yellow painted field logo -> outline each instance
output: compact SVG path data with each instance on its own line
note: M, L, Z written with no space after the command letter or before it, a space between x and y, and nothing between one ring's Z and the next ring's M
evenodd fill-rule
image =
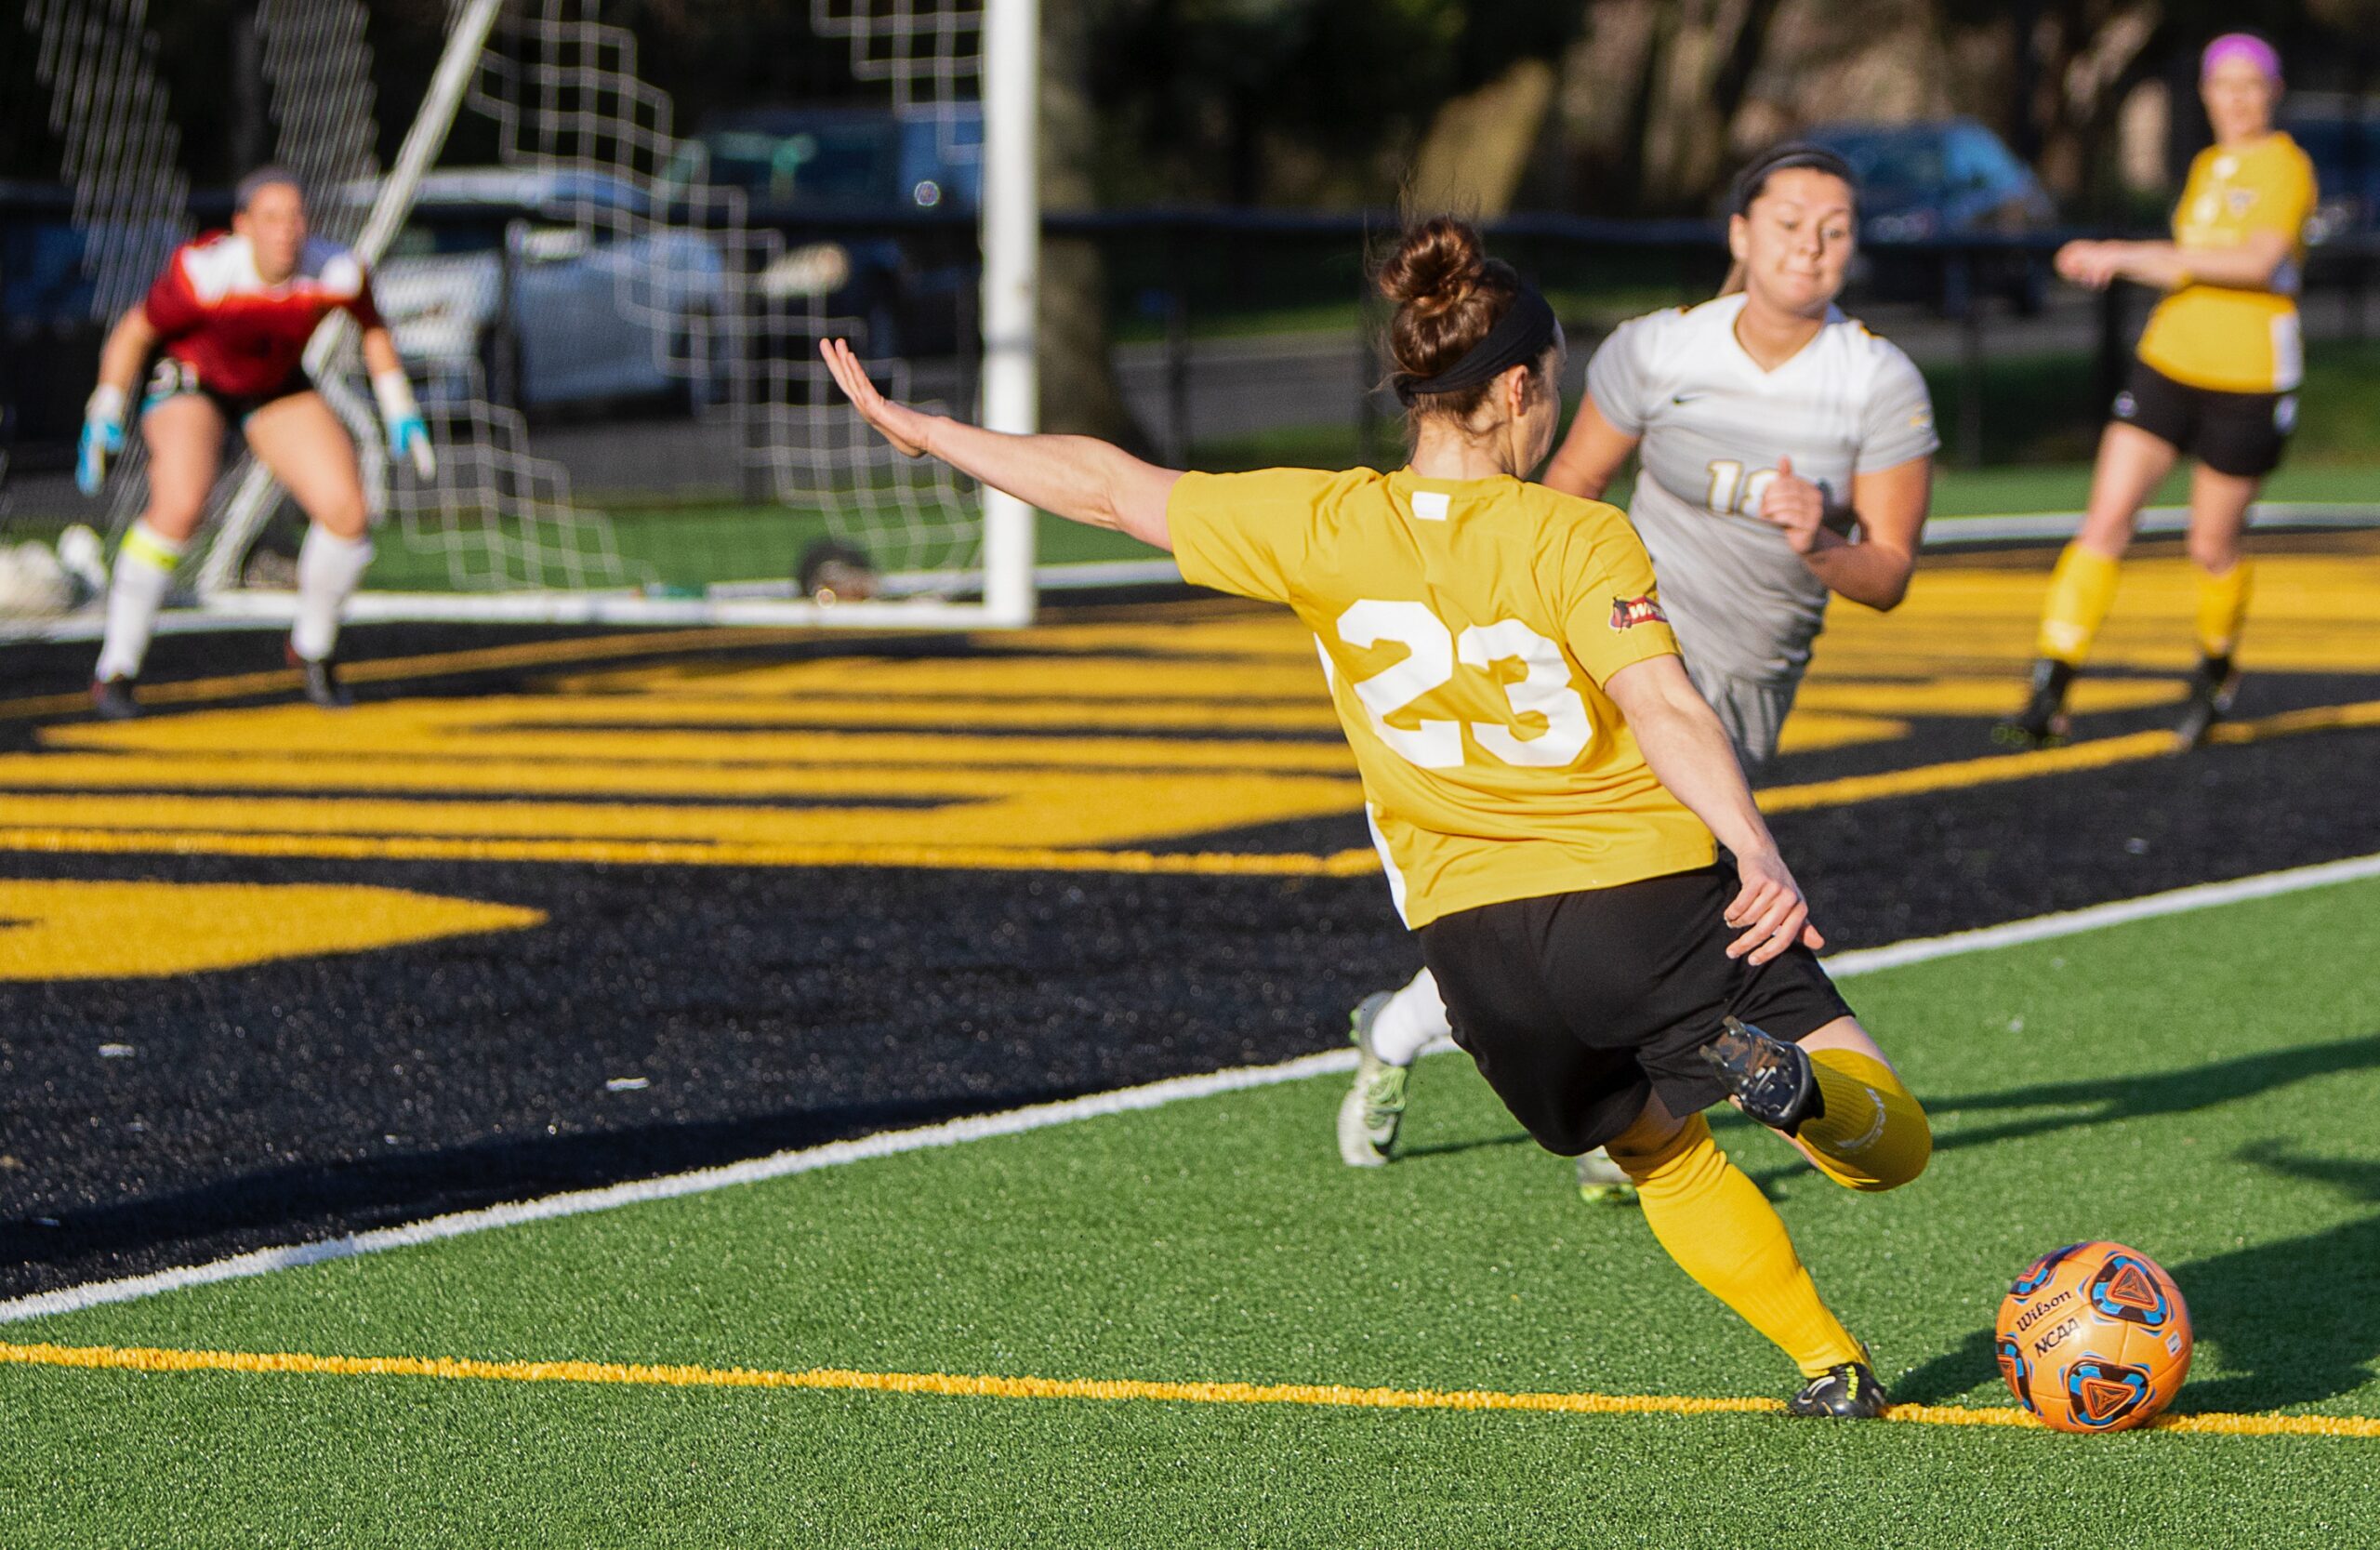
M224 884L0 879L0 981L165 976L287 959L370 950L465 934L523 929L544 922L543 911L372 886L295 884Z
M329 717L304 704L194 709L123 723L56 722L42 728L38 751L0 755L0 849L381 858L1012 868L1305 875L1364 873L1377 865L1361 841L1361 788L1331 710L1309 636L1289 614L1201 607L985 638L972 656L845 655L774 663L720 657L725 647L775 643L727 633L529 643L452 658L358 664L358 680L400 684L397 696ZM1948 565L1921 574L1907 603L1889 617L1839 607L1782 739L1787 752L1896 741L1926 718L1986 719L2016 709L2043 579L2037 571ZM2380 590L2380 556L2271 557L2262 563L2252 663L2259 671L2380 672L2371 611ZM2185 562L2147 559L2128 569L2126 604L2107 628L2100 660L2137 676L2094 676L2078 685L2074 707L2084 714L2177 703L2190 659L2191 580ZM2144 732L2034 754L1979 756L1763 792L1770 811L1852 802L2162 757L2170 740ZM451 697L403 696L406 673L549 667L540 693ZM2373 722L2380 706L2366 702L2228 725L2217 735L2233 742ZM1336 818L1349 848L1310 854L1251 841L1246 830ZM159 703L200 703L200 685L165 685ZM278 685L236 679L222 693L252 695Z

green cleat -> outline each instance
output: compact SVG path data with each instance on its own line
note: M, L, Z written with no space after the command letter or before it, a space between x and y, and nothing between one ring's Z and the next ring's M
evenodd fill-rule
M1576 1176L1580 1199L1589 1205L1629 1205L1636 1202L1638 1196L1636 1184L1610 1157L1606 1148L1598 1147L1576 1158Z
M2017 715L1996 724L1991 735L2002 745L2021 749L2030 749L2061 747L2071 739L2071 719L2064 705L2078 669L2071 665L2043 657L2034 663L2027 703Z
M1336 1131L1342 1161L1353 1167L1380 1167L1391 1160L1406 1106L1408 1067L1392 1065L1379 1058L1370 1042L1373 1023L1394 995L1384 991L1367 996L1350 1014L1350 1037L1358 1053L1358 1066L1351 1087L1340 1107Z

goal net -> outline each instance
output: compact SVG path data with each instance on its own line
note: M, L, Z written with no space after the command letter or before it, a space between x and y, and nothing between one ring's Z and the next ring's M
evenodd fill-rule
M822 338L849 337L889 392L1009 430L1031 430L1036 205L1033 172L1036 0L810 0L811 78L840 81L818 98L690 126L640 69L638 37L600 19L598 0L450 0L439 68L421 99L399 103L374 88L373 27L363 0L259 0L253 12L276 160L302 177L316 230L363 254L429 422L439 466L430 480L386 457L350 327L327 322L307 352L312 378L353 433L379 524L379 556L351 617L685 622L1023 623L1032 613L1032 512L883 445L838 398L816 352ZM99 322L119 315L193 224L173 105L159 77L146 0L30 0L26 9ZM187 576L199 606L231 615L283 616L291 510L258 466L227 470ZM121 530L145 498L137 451L85 518Z

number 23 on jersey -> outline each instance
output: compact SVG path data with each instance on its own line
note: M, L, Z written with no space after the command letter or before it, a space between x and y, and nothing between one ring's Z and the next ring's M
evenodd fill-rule
M1432 769L1456 768L1465 762L1465 734L1486 752L1510 765L1540 769L1569 765L1586 749L1593 735L1593 724L1559 645L1515 618L1465 629L1458 636L1422 603L1362 599L1346 609L1336 622L1341 640L1362 650L1393 642L1408 647L1406 658L1350 685L1367 709L1371 728L1386 747L1418 767ZM1501 684L1513 714L1513 723L1422 719L1412 728L1392 726L1387 719L1453 681L1458 664L1493 675L1501 663L1520 662L1525 676ZM1517 720L1532 713L1544 721L1544 731L1523 736Z

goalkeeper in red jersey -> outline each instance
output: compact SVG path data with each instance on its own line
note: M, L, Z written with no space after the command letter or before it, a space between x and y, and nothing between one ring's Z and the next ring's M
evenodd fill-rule
M311 526L298 557L298 609L288 644L289 662L303 670L307 697L328 708L348 703L334 657L340 614L373 556L367 510L353 442L303 371L302 357L316 326L334 311L354 319L392 457L408 457L424 479L435 472L429 436L388 329L373 303L367 273L355 255L309 232L303 192L292 174L265 167L239 184L231 231L207 234L177 249L141 302L119 319L103 347L99 384L88 402L77 465L77 485L89 497L103 486L107 458L124 448L128 406L145 363L160 350L139 404L139 424L150 453L148 506L122 541L112 573L103 644L94 674L93 705L103 719L139 715L135 689L156 618L217 478L225 433L236 426L256 456L307 515Z

